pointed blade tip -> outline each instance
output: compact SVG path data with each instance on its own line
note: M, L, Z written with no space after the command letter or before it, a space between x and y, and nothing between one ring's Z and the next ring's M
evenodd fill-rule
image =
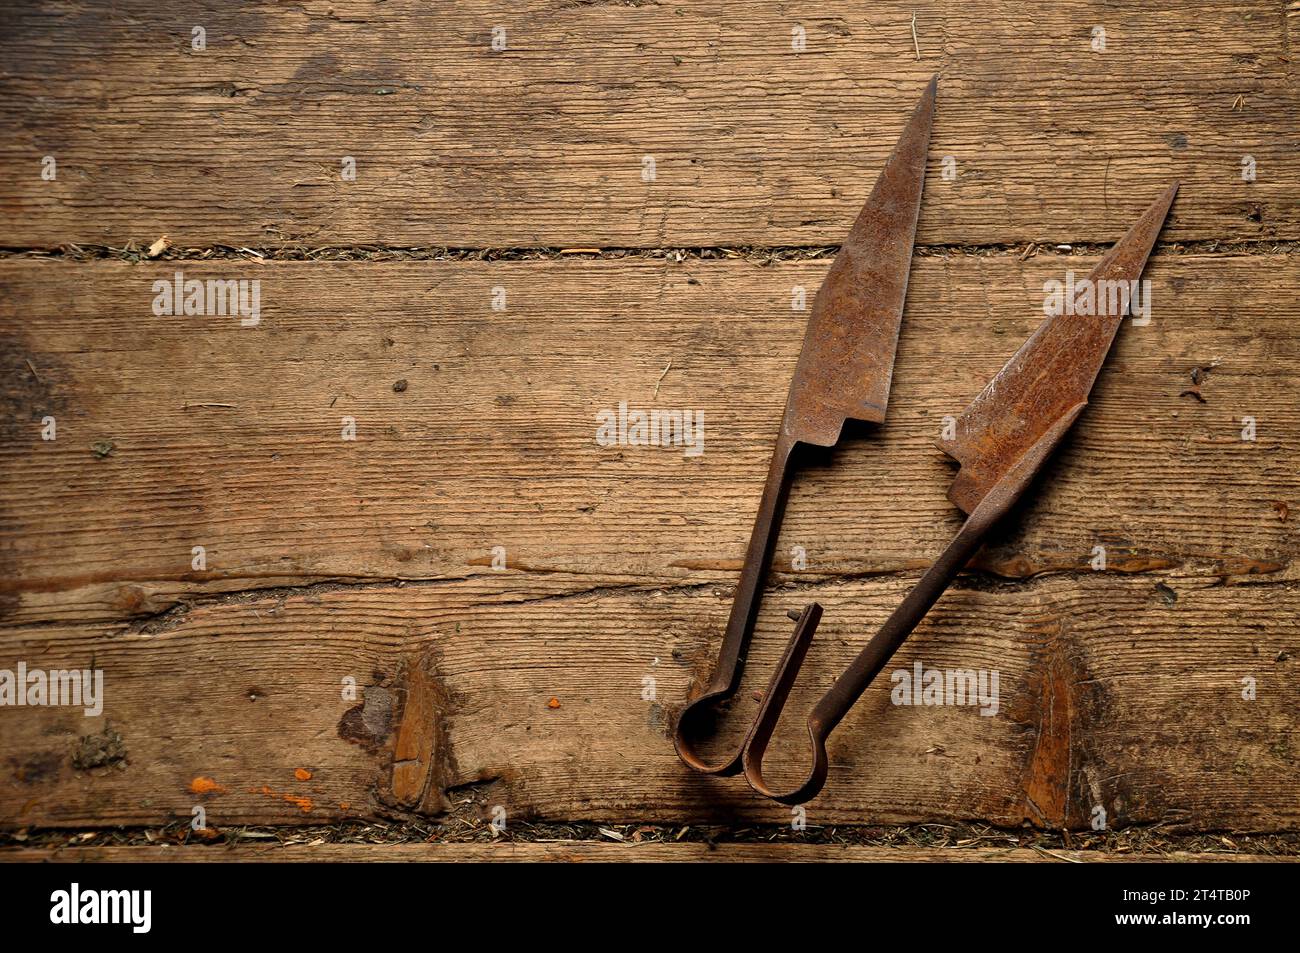
M1141 239L1147 247L1147 251L1143 258L1143 264L1149 255L1160 232L1164 227L1174 200L1179 190L1180 182L1174 182L1154 201L1125 238L1115 245L1116 250L1143 235Z
M936 96L939 73L933 74L924 91L918 105L918 109L932 109Z
M908 138L909 134L916 134L913 130L923 129L927 144L933 124L938 76L937 72L932 77L916 104L908 124L900 138L900 142Z

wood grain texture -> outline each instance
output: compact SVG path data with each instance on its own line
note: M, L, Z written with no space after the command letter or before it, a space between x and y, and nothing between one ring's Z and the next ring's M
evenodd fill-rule
M694 262L243 266L263 281L263 324L242 329L235 318L155 318L148 310L158 266L8 262L2 267L10 341L5 444L6 664L103 667L110 697L103 720L60 709L6 709L0 817L36 824L157 823L205 806L211 824L301 822L406 810L437 812L461 797L527 817L782 820L742 786L692 777L679 766L665 737L668 711L710 665L804 316L789 310L791 286L819 282L825 262L772 266ZM877 685L835 738L832 785L811 811L816 824L947 817L1084 826L1099 803L1114 822L1283 829L1296 826L1294 524L1271 505L1296 499L1293 308L1274 291L1294 279L1294 258L1169 256L1153 263L1154 322L1125 329L1078 431L1022 515L921 627L897 663L999 670L1005 696L997 717L958 708L895 708ZM1041 280L1084 258L918 258L888 420L800 478L781 546L805 545L813 572L780 574L761 621L747 692L761 686L788 628L780 612L815 597L828 606L822 641L791 711L807 707L955 526L942 463L927 444L943 412L955 412L1031 328ZM619 404L704 410L707 449L696 459L676 448L596 446L595 411ZM82 741L107 731L120 734L126 757L83 771L72 760ZM1095 544L1111 547L1110 572L1086 570ZM1239 415L1256 414L1260 439L1241 441ZM229 263L183 267L194 276L232 275ZM191 545L208 547L207 573L189 571ZM1218 361L1192 399L1188 370ZM357 417L358 441L339 440L340 414ZM38 439L46 412L61 420L58 441ZM1241 701L1239 678L1257 678L1259 699ZM490 311L492 287L507 288L507 311ZM506 546L507 571L490 569L492 546ZM341 698L342 678L356 678L361 696Z
M10 11L0 50L0 196L7 246L150 243L165 234L176 244L279 245L621 246L834 244L841 241L926 80L942 73L920 243L1114 241L1153 196L1175 179L1184 187L1166 236L1172 240L1300 238L1297 101L1287 12L1274 0L1225 0L1125 6L1081 0L1042 5L830 2L806 10L778 2L576 3L536 0L521 4L392 2L240 4L185 0L166 5L65 0ZM205 27L207 50L191 50L191 27ZM41 179L44 156L56 158L58 179ZM344 156L356 159L356 181L340 178ZM1243 156L1256 160L1256 181L1242 181ZM956 159L956 180L940 176L945 155ZM505 29L506 50L490 48L496 27ZM646 156L655 159L654 181L642 180ZM1093 49L1096 28L1105 29L1105 51ZM807 38L803 53L792 49L798 28Z
M792 287L818 287L826 261L758 267L740 262L339 263L71 264L0 262L4 327L2 618L10 622L144 620L192 597L273 586L490 576L493 547L502 546L513 577L585 590L610 585L734 585L807 313L791 311ZM1297 258L1284 256L1158 256L1149 269L1155 305L1150 326L1125 326L1081 420L1032 496L977 561L982 569L1008 579L1089 571L1096 545L1106 547L1109 571L1173 570L1225 581L1294 581L1300 450L1295 341ZM1086 256L917 258L885 427L857 432L832 453L810 457L797 475L777 559L779 579L830 579L922 570L957 529L958 515L945 496L953 470L933 445L946 415L958 413L1041 320L1043 279L1089 269ZM243 329L235 317L154 317L152 282L181 268L189 278L255 278L262 283L262 325ZM597 413L628 406L702 412L705 452L693 458L678 447L598 446ZM57 418L58 440L40 439L44 416ZM206 571L192 570L192 547L206 547ZM1256 441L1241 440L1244 416L1256 418ZM492 288L505 289L506 311L491 311ZM344 417L356 420L358 440L341 440ZM793 547L804 547L808 568L795 575Z
M214 828L255 823L313 823L413 810L435 814L451 805L485 818L500 805L509 817L620 821L789 823L790 810L760 799L736 779L702 779L678 763L667 737L669 711L709 667L728 600L723 588L614 586L582 595L555 581L507 574L456 582L314 590L204 605L154 631L121 624L16 628L5 632L4 659L47 668L97 667L105 671L105 708L99 719L68 708L0 708L0 817L13 824L114 826L188 820L198 804ZM1226 586L1205 578L1162 575L1179 599L1169 607L1146 577L1097 573L985 588L967 581L945 595L890 667L998 670L1001 701L989 718L972 707L891 706L889 681L874 684L831 741L831 782L807 811L810 825L977 818L1003 825L1086 826L1100 804L1112 826L1164 822L1191 829L1291 829L1297 824L1300 770L1292 753L1297 595L1283 586ZM814 583L770 594L736 715L748 715L789 630L777 613L815 598L827 607L820 640L790 707L803 712L902 595L913 574ZM417 740L404 730L417 681L436 686L436 723ZM75 755L108 731L119 737L122 755L86 769ZM794 766L804 755L796 724L783 724L771 762ZM431 786L415 786L393 761L427 763ZM1256 679L1258 699L1242 700L1242 677ZM359 685L356 699L341 695L345 677Z
M817 287L827 261L759 267L742 262L320 263L87 264L10 260L0 264L4 328L3 544L5 596L0 667L103 668L108 700L98 719L66 708L0 708L0 820L9 825L157 824L205 809L209 824L298 823L456 809L564 819L788 823L789 815L736 782L701 779L679 765L666 736L671 711L711 665L805 316L790 309L792 286ZM1294 516L1297 482L1295 256L1166 256L1152 262L1153 323L1124 329L1082 421L1028 504L920 627L895 664L999 671L1000 709L891 706L887 682L874 686L833 739L831 783L808 811L812 825L958 818L1085 828L1100 805L1112 826L1166 821L1189 829L1287 830L1300 823L1293 741L1297 644ZM828 614L791 712L805 711L957 526L944 494L951 471L930 444L945 413L956 413L1040 320L1043 278L1088 270L1088 257L953 256L916 259L888 421L811 464L798 478L733 733L789 633L783 611L817 598ZM247 329L234 317L154 317L152 282L179 267L190 277L259 278L263 320ZM596 412L625 400L634 407L703 410L706 450L596 445ZM796 724L784 724L771 763L799 758ZM1108 571L1089 570L1094 545L1108 547ZM57 417L58 440L39 439L43 416ZM1257 440L1241 440L1241 416L1257 417ZM356 418L358 440L340 440L342 416ZM191 570L192 546L206 546L207 570ZM810 570L792 569L793 546L806 547ZM506 311L490 310L495 287L506 288ZM505 546L506 570L492 570L493 546ZM1258 698L1243 701L1241 678L1255 679Z
M516 843L506 842L488 844L378 845L331 844L297 847L119 847L0 850L0 861L73 863L170 862L241 862L595 862L645 863L714 861L732 863L792 861L801 862L884 862L1145 863L1226 863L1295 861L1291 858L1244 854L1197 853L1141 854L1092 851L975 848L935 849L908 847L835 846L787 844L676 844Z

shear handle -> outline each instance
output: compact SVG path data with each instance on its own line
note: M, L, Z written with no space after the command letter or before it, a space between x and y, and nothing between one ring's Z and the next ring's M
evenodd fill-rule
M954 539L840 677L815 706L807 721L814 762L804 783L785 793L774 791L762 778L763 757L823 612L815 602L802 612L796 631L763 700L760 711L743 749L742 764L747 779L756 792L785 804L799 804L816 796L824 784L828 769L827 738L976 551L991 523L973 513Z
M1086 404L1081 402L1056 421L1020 459L1016 461L975 507L957 535L866 646L816 705L806 721L814 758L807 780L789 792L776 792L765 782L762 772L764 754L813 637L822 613L820 605L812 604L799 616L796 630L766 692L757 717L742 750L742 767L753 790L780 803L799 804L818 795L829 771L825 741L979 547L988 531L1009 511Z
M740 746L722 761L710 762L696 750L695 743L713 731L717 713L716 706L732 696L738 687L745 663L744 655L758 610L761 587L770 566L774 544L778 535L789 485L789 463L796 442L785 437L784 424L773 455L717 661L704 693L690 702L679 716L674 731L674 745L681 760L694 769L706 774L735 775L741 770L741 750Z

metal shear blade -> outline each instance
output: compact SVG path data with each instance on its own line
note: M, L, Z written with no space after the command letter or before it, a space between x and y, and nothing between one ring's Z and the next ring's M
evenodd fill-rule
M792 451L799 442L826 447L836 444L846 419L880 423L884 420L920 205L938 76L930 81L815 299L718 659L707 688L682 711L675 726L674 743L683 762L703 773L729 775L741 770L741 748L720 761L709 762L695 746L710 731L715 705L733 696L743 671L744 657L758 607L760 588L768 570L788 487Z
M797 626L741 751L746 779L757 792L784 803L799 803L813 798L823 786L828 772L827 738L981 544L988 531L1010 510L1087 404L1087 398L1130 303L1126 296L1121 307L1088 314L1063 314L1048 318L1014 355L959 418L956 438L938 444L962 465L949 494L953 502L969 515L961 530L872 639L816 705L806 721L814 760L805 781L793 790L778 793L765 782L762 771L766 749L821 618L821 607L814 603L797 615ZM1090 274L1088 288L1131 287L1138 281L1177 191L1175 184L1156 200Z

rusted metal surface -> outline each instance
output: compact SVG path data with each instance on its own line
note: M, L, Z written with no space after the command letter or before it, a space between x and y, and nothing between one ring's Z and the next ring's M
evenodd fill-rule
M760 586L768 570L789 483L791 454L798 443L830 447L837 442L846 419L880 423L884 420L920 205L937 85L937 75L928 85L815 298L719 656L707 688L682 711L675 726L674 743L683 762L704 773L731 775L741 770L740 748L719 761L709 761L695 747L712 729L716 704L733 696L743 671L745 652L759 604Z
M1072 300L1080 306L1091 288L1093 305L1047 318L958 419L955 438L938 444L962 465L949 496L968 516L960 531L863 650L815 706L807 721L813 762L805 781L791 791L775 791L765 782L762 771L765 751L816 630L822 608L814 603L795 615L796 630L767 690L754 725L741 750L746 779L757 792L787 804L809 800L821 790L828 772L827 738L980 545L985 534L1014 504L1087 404L1087 397L1130 304L1128 293L1136 284L1178 189L1175 184L1153 203L1119 243L1099 262ZM1111 287L1118 288L1114 299L1105 293Z
M949 491L949 499L965 513L971 513L1011 463L1024 454L1075 404L1085 402L1128 308L1126 298L1116 307L1105 289L1129 288L1139 277L1177 191L1177 185L1169 187L1144 213L1124 237L1097 264L1087 278L1092 288L1103 290L1094 296L1096 314L1062 314L1047 318L959 417L952 440L937 440L938 447L962 465Z

